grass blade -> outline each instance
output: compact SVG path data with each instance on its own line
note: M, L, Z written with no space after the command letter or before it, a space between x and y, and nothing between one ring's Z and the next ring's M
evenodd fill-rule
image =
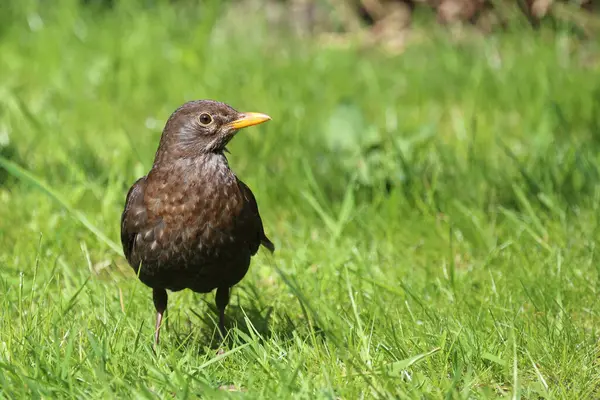
M117 254L122 255L122 250L120 246L105 235L101 230L91 223L87 217L80 211L70 206L66 200L56 192L45 182L20 166L0 156L0 165L12 175L23 182L30 184L43 192L49 197L55 201L66 210L90 232Z

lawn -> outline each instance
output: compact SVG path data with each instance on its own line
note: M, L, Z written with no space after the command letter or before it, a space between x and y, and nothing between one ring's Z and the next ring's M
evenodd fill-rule
M315 39L298 39L269 25L259 13L228 12L224 7L140 6L128 0L111 10L79 6L76 0L61 0L42 7L34 1L7 2L0 24L0 398L342 398L600 398L600 263L597 253L600 237L600 41L583 41L563 30L514 28L500 34L455 41L441 28L431 28L400 55L358 45L332 46ZM172 294L159 352L151 350L155 314L150 289L141 284L123 258L119 241L120 217L128 187L150 168L165 120L182 102L203 97L225 101L240 110L268 113L273 121L241 132L229 146L231 167L255 192L267 233L278 248L274 255L260 250L244 280L235 288L227 311L229 334L224 344L219 341L213 294L199 295L186 291Z

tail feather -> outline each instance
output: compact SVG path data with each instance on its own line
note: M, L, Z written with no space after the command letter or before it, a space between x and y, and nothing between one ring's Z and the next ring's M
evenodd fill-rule
M265 247L272 253L275 251L275 247L274 245L265 235L261 240L261 244Z

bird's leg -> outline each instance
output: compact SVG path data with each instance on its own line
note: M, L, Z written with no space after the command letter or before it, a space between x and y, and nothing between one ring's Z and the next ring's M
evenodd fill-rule
M168 299L166 290L162 289L158 289L154 288L153 291L153 299L154 303L157 313L155 330L155 334L154 347L156 348L159 343L160 329L164 313L166 309Z
M219 312L219 327L222 337L224 338L226 334L225 323L225 309L228 304L230 291L229 287L218 287L216 293L215 299L217 308Z

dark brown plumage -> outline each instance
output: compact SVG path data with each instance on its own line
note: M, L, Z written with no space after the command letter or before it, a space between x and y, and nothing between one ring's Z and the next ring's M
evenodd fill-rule
M219 327L224 335L224 310L228 303L230 288L239 282L247 272L251 258L258 250L261 244L273 252L275 246L265 235L256 200L250 189L231 171L224 153L225 147L239 129L267 121L271 118L259 113L240 113L224 103L207 100L187 102L172 114L165 125L152 168L146 176L137 180L128 192L121 220L121 239L125 256L143 283L153 289L153 299L157 312L155 344L159 342L161 321L167 305L167 290L179 291L187 288L200 293L206 293L216 289L216 304L219 311Z

